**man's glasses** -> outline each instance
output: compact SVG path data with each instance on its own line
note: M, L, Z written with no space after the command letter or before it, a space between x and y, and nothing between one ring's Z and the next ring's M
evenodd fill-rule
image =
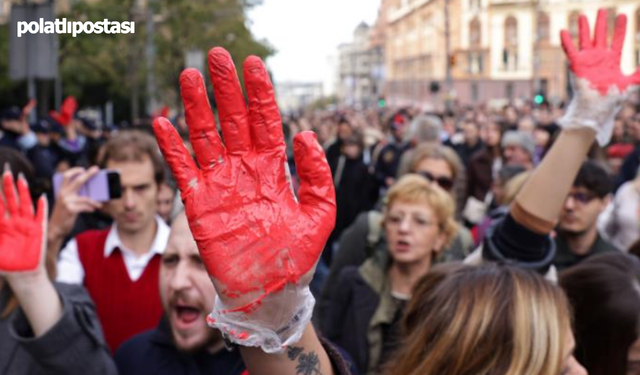
M576 202L583 205L587 204L591 201L596 197L595 195L581 192L577 192L575 193L569 194L567 199L571 198Z
M423 171L418 171L417 173L422 176L426 178L428 181L437 183L442 189L446 191L450 191L453 188L454 182L453 180L447 177L437 177L430 173L431 172Z

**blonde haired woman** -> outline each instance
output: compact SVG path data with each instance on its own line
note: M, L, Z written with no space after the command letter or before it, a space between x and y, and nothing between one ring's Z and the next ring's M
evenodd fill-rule
M395 349L399 341L398 323L406 304L412 296L414 287L420 278L428 273L439 253L455 235L457 226L453 218L454 206L450 195L421 176L410 174L403 177L388 190L386 205L383 215L383 228L385 232L387 252L378 251L359 267L346 267L341 273L335 288L335 297L322 320L322 325L326 337L347 351L351 356L360 373L375 373Z
M570 312L567 299L561 289L532 272L508 266L491 264L476 267L453 264L439 266L421 280L416 289L402 324L406 338L401 349L386 371L391 375L423 375L427 374L452 375L486 375L490 374L511 375L586 375L586 371L575 359L572 354L575 343L571 329Z

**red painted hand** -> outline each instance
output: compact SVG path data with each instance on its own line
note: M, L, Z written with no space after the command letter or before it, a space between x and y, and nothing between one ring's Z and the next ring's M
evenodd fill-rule
M60 124L60 125L65 126L69 125L75 114L78 105L76 99L71 96L66 98L61 106L59 113L55 111L50 111L50 116Z
M585 16L581 15L579 19L579 29L580 51L576 49L569 32L565 29L561 33L561 39L563 48L570 62L570 68L576 77L588 80L592 88L596 89L602 95L606 95L612 87L617 87L620 93L624 93L631 86L640 85L640 68L631 76L624 75L620 70L620 63L626 31L627 19L625 15L619 15L616 20L615 29L610 49L607 45L607 10L601 9L598 13L595 29L594 39L591 41L589 22Z
M335 222L335 194L330 170L323 151L312 132L304 132L295 137L294 144L295 161L301 182L298 202L290 189L281 121L273 89L263 62L253 55L244 62L244 77L248 100L247 107L231 57L223 48L214 48L207 54L224 142L219 138L202 77L196 69L186 69L180 77L181 92L192 144L199 167L194 162L170 122L164 118L155 119L154 130L160 147L178 183L191 229L207 268L225 305L244 312L254 309L264 297L283 288L287 284L308 284L309 280L303 276L311 274Z
M38 201L37 213L34 215L32 202L26 180L19 178L17 184L17 195L14 186L14 180L12 174L6 170L3 175L3 188L6 206L0 196L0 274L9 276L43 270L44 254L44 243L43 238L46 231L47 205L46 199L42 196Z

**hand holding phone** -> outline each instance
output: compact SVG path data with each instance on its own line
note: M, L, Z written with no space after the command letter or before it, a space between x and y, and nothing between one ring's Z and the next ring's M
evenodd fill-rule
M49 224L49 241L64 238L72 229L79 214L92 212L103 207L101 203L113 198L118 198L121 193L119 176L118 172L101 170L97 167L93 167L87 170L83 168L72 168L65 172L53 176L54 191L56 198ZM110 179L114 189L111 189L109 183Z
M121 192L120 176L118 171L110 170L97 170L97 172L93 173L95 166L88 170L86 174L76 174L76 172L69 173L72 169L64 173L56 173L53 177L53 183L54 193L56 197L61 193L74 192L80 197L86 197L98 202L105 202L114 199L120 198ZM62 190L63 185L67 187L66 191ZM67 182L65 185L65 177Z

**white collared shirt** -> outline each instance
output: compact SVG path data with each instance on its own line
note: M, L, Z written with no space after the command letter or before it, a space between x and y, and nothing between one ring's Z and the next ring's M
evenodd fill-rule
M144 270L154 255L163 253L166 247L168 241L170 230L169 226L158 216L156 216L157 230L151 247L148 252L139 256L125 247L118 235L117 226L115 222L112 225L105 242L104 249L104 257L106 258L111 255L116 248L120 249L129 276L132 281L137 281L141 276ZM57 277L56 281L64 283L75 284L83 284L85 273L84 269L79 257L77 242L75 238L70 240L62 251L57 264Z

